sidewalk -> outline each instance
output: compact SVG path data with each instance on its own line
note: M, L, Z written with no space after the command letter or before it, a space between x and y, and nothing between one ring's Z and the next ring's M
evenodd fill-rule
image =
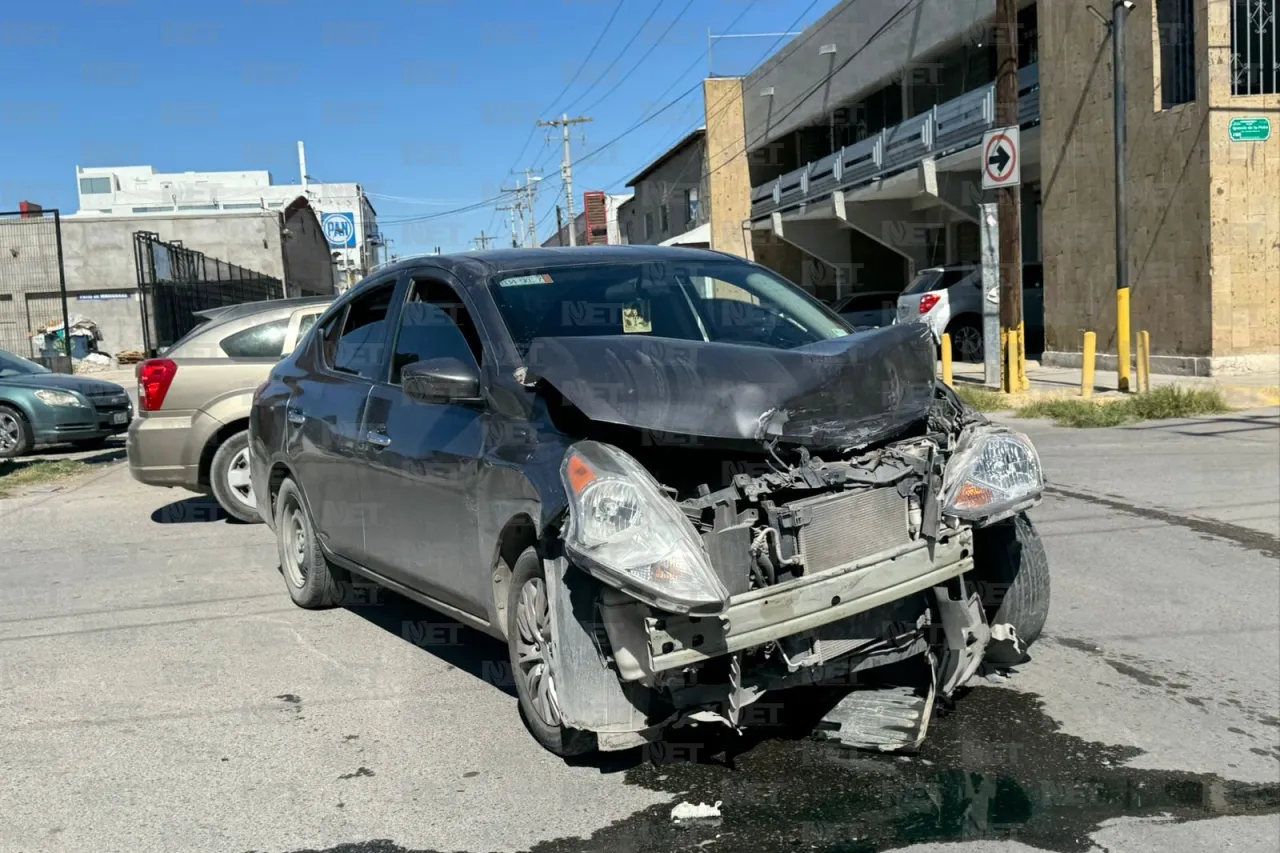
M1262 372L1229 376L1203 377L1151 374L1151 387L1174 385L1185 388L1218 389L1231 405L1240 408L1249 408L1280 405L1280 372ZM1077 368L1044 367L1035 361L1027 361L1027 376L1031 386L1031 394L1039 395L1079 396L1081 384L1081 370ZM954 363L953 376L956 383L983 385L984 380L984 365L971 363ZM1095 371L1094 384L1094 396L1118 395L1118 376L1115 371ZM1136 370L1132 375L1132 380L1136 385Z

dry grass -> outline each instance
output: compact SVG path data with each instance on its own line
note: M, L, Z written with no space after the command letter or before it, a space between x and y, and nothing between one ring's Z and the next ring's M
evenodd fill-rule
M965 384L957 384L954 389L959 397L970 406L980 412L991 412L1011 410L1015 408L1008 395Z
M64 460L27 462L10 460L0 462L0 498L8 497L17 489L67 478L83 472L89 468L88 464L79 460Z
M1078 398L1056 398L1039 400L1018 407L1014 415L1019 418L1044 418L1053 420L1059 426L1082 428L1109 427L1149 420L1173 419L1228 412L1231 408L1218 390L1188 389L1171 385L1159 387L1149 392L1118 398L1103 398L1096 400L1086 400Z

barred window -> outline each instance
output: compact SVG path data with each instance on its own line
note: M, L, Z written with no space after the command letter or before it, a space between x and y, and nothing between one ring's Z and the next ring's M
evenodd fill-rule
M1277 20L1278 0L1233 0L1231 8L1231 39L1232 95L1280 94L1280 56L1277 52L1277 30L1280 24Z
M1196 64L1194 6L1193 0L1156 0L1155 10L1159 44L1159 60L1161 109L1168 109L1176 105L1194 102L1196 98Z

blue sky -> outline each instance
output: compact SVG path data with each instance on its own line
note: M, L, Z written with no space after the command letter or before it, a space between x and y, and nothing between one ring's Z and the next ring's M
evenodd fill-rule
M398 252L466 249L482 229L504 233L503 215L489 208L422 219L491 198L516 179L507 170L542 167L546 189L539 200L540 238L552 233L561 147L544 143L545 129L529 135L533 119L586 112L595 120L574 128L575 197L590 189L621 190L627 179L703 119L701 89L599 153L587 156L699 82L707 74L707 32L764 33L803 28L828 10L831 0L493 0L362 0L47 0L8 6L0 25L0 72L8 84L0 102L0 209L14 209L24 199L72 211L76 208L75 166L151 164L161 171L269 169L277 183L297 183L296 141L306 141L308 170L315 181L360 181L373 196L382 228ZM742 74L787 40L753 38L718 41L713 51L717 75Z

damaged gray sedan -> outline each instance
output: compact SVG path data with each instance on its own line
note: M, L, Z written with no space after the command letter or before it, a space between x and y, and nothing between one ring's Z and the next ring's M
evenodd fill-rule
M1025 512L1039 501L1044 484L1037 452L1025 436L984 420L935 378L934 345L925 327L902 325L856 334L836 314L763 267L717 252L655 247L588 247L430 256L387 267L338 300L256 394L249 428L252 478L262 515L275 530L285 587L300 607L359 604L371 580L507 642L522 716L542 745L560 755L635 747L689 722L740 729L754 720L750 707L769 691L817 685L855 686L833 712L849 742L875 749L911 749L923 739L935 697L951 695L987 663L1017 664L1041 632L1048 607L1048 567L1039 539Z

